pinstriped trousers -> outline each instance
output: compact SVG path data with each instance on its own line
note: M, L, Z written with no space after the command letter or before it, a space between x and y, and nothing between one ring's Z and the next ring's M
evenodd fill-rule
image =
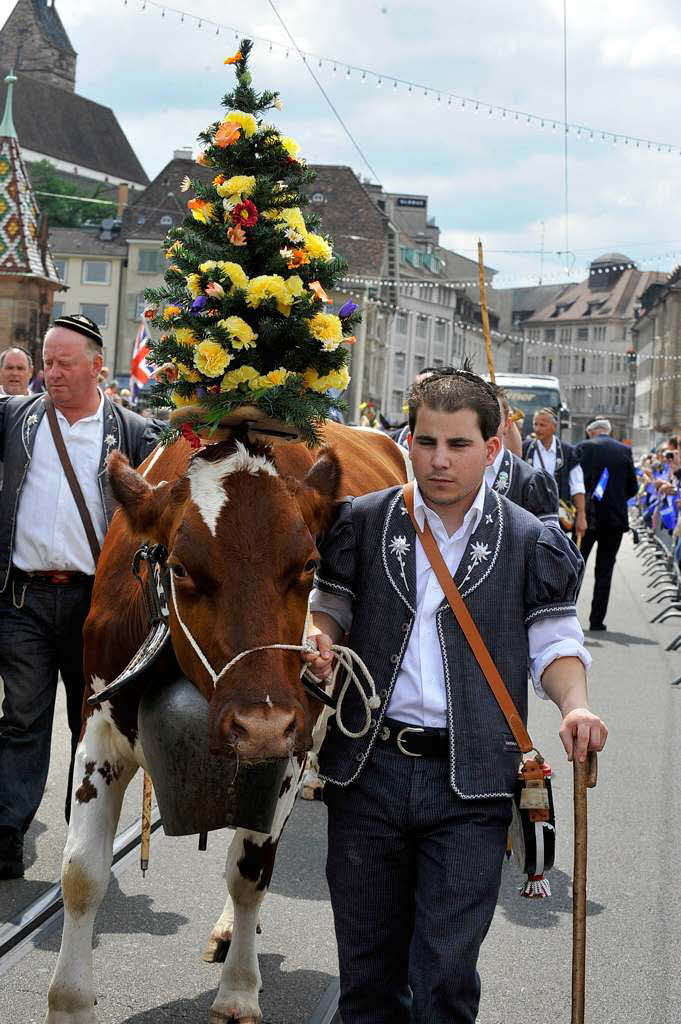
M476 967L480 947L492 920L498 894L511 809L510 800L460 800L450 787L448 758L412 758L378 746L357 781L346 788L325 784L324 797L328 810L328 842L327 871L339 953L341 992L339 1006L343 1024L470 1024L477 1018L481 984Z

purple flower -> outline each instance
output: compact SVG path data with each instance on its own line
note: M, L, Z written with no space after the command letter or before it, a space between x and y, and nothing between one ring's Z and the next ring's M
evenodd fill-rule
M195 390L195 393L198 398L202 398L206 396L206 388L201 386L197 386Z
M338 314L340 318L345 318L350 316L358 309L358 305L351 300L348 300L341 308Z
M193 301L190 307L190 312L196 314L198 313L206 307L208 303L208 301L205 295L200 295Z

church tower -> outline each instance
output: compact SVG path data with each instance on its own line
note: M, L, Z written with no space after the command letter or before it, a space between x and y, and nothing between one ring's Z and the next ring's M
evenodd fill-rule
M39 80L53 86L74 92L77 55L70 42L55 6L55 0L19 0L0 31L0 67L13 69L16 74Z

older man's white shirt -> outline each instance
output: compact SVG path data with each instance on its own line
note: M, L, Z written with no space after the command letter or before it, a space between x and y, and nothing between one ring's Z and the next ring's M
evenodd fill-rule
M12 564L24 571L58 570L79 571L92 575L95 571L94 562L81 519L58 456L46 414L37 429L31 461L21 495L17 515ZM100 404L95 413L72 424L57 410L57 419L67 451L77 477L100 544L106 534L106 521L98 481L98 473L103 440L103 397L100 391Z

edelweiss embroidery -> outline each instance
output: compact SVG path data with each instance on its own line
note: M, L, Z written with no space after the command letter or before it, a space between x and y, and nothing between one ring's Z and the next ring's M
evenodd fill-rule
M501 493L503 493L507 488L509 483L509 479L508 472L504 470L500 471L494 484L494 489Z
M485 516L485 523L486 525L490 525L493 523L494 519L493 515L491 513L487 513Z
M27 429L30 430L34 426L38 419L37 414L33 413L27 418L26 423Z
M468 581L473 571L480 563L484 562L489 558L491 551L487 544L477 541L471 545L471 560L467 567L466 575L459 585L460 591Z
M406 555L410 549L410 545L405 535L395 535L391 540L389 546L390 553L395 554L400 566L400 572L406 588L408 587L404 565L404 560Z
M104 443L107 448L108 449L116 444L116 439L113 434L108 434L104 439Z

